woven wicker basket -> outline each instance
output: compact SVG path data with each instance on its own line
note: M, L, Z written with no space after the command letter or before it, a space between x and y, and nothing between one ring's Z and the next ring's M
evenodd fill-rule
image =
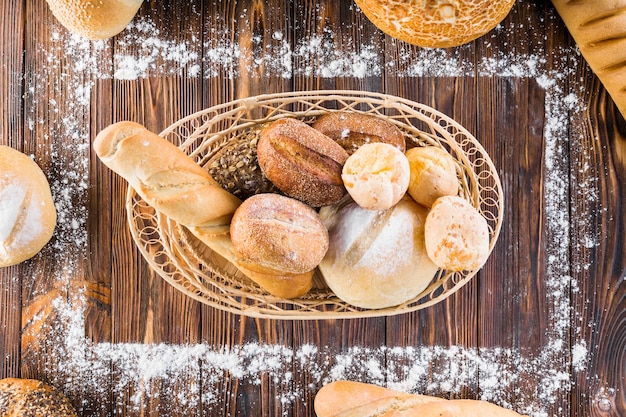
M263 95L234 101L207 109L186 117L164 130L160 135L178 146L200 164L207 167L213 156L223 147L246 136L256 126L282 117L293 117L309 122L328 111L343 110L361 112L385 117L406 133L408 146L430 145L442 147L456 160L461 186L460 195L469 200L486 217L490 230L490 250L494 245L500 231L503 213L503 197L499 177L487 153L469 132L453 120L431 108L402 98L376 93L349 91L311 91ZM184 227L156 212L130 187L127 196L127 209L130 228L136 244L151 267L171 285L191 297L213 307L246 316L293 320L353 318L393 315L418 310L442 301L467 283L478 271L451 272L440 270L427 289L411 301L395 307L375 310L360 309L347 304L336 297L326 286L320 273L316 271L312 290L301 298L286 300L269 295L245 277L232 265L222 259L193 237Z

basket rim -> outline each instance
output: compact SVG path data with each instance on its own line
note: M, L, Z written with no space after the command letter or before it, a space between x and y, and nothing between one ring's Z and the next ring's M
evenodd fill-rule
M198 293L193 292L164 272L152 258L151 254L141 242L140 231L134 227L132 212L136 199L140 198L134 189L128 186L126 202L127 218L133 239L144 258L155 272L175 288L195 300L212 307L232 313L258 318L294 320L345 319L373 317L387 317L419 310L437 304L458 291L476 275L482 267L474 271L469 271L450 288L444 290L445 296L435 296L424 302L418 302L441 286L441 282L435 280L417 297L400 305L379 309L358 309L350 305L348 310L320 310L319 307L330 304L337 304L337 300L320 301L319 306L310 311L303 312L297 309L284 309L278 306L274 309L268 309L267 305L283 304L295 307L303 299L281 300L271 301L272 296L264 296L266 306L262 308L245 303L236 308L210 299L198 289ZM302 99L320 97L324 101L376 100L381 108L400 107L405 111L419 113L417 109L427 110L433 119L446 121L456 132L469 140L474 148L490 171L491 189L498 198L494 206L499 214L495 217L489 248L490 256L498 239L503 221L504 203L500 178L490 157L478 140L463 126L447 115L427 105L400 97L381 93L356 90L308 90L264 94L237 99L206 108L195 112L174 122L159 133L161 137L167 138L183 125L196 120L201 120L204 115L216 113L222 116L227 109L234 113L258 108L259 104L272 104L287 98ZM196 126L196 131L205 131L207 125L211 125L211 118ZM455 153L467 158L465 151L459 147ZM229 129L242 128L236 121ZM167 219L172 228L177 225L171 219ZM177 146L182 147L187 143L185 139ZM280 114L279 107L275 107L275 114ZM260 123L267 119L257 119L255 123ZM207 138L201 141L211 141L216 138ZM445 127L438 125L441 130L445 132ZM324 109L331 112L336 109ZM401 123L392 120L396 125ZM189 284L197 287L196 283Z

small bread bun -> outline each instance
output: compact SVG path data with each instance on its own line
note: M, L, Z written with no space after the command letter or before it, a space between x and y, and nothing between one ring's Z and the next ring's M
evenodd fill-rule
M432 261L440 268L452 271L473 271L479 269L489 257L489 229L485 218L466 200L458 196L444 196L435 201L427 217L425 227L425 239L427 252Z
M424 224L427 211L407 196L391 209L382 211L364 209L348 198L333 206L323 207L320 211L320 215L329 232L330 244L327 254L320 263L319 268L328 286L340 299L354 306L375 309L396 306L412 299L428 286L437 271L436 267L427 255L424 243Z
M400 151L405 152L406 143L404 135L400 129L390 122L384 119L370 114L349 112L345 111L337 111L328 113L320 117L314 122L312 126L335 141L345 149L350 154L354 153L359 147L366 143L379 142L387 143L396 146Z
M319 207L332 204L340 200L346 193L341 177L342 167L348 157L347 152L339 145L330 138L300 120L289 118L275 120L268 127L263 130L257 146L257 160L266 177L279 189L284 193L313 207Z
M410 179L408 187L408 193L414 200L425 207L430 208L436 199L442 196L449 195L457 195L459 187L459 181L457 177L455 163L452 157L443 149L433 146L417 147L409 149L406 154L410 167Z
M40 381L29 379L7 378L0 380L0 416L35 416L58 417L76 417L77 415L75 410L66 396L57 389Z
M440 48L455 47L469 42L485 34L497 26L510 12L515 0L431 0L425 1L387 0L354 0L369 20L377 27L388 35L408 43L423 47Z
M42 171L34 161L24 154L7 146L0 146L0 267L15 265L32 257L40 251L52 237L56 224L56 211L47 179Z
M91 40L102 40L112 37L125 29L137 12L143 0L46 0L53 14L66 29L73 33Z
M276 194L258 194L244 201L233 216L230 229L234 252L239 258L239 264L252 271L268 274L301 274L315 269L328 249L328 233L317 212L303 203L292 198Z
M377 142L362 145L347 160L343 167L342 178L348 192L355 202L364 208L374 210L385 210L394 206L405 194L409 185L410 171L409 163L405 155L396 147L386 143Z

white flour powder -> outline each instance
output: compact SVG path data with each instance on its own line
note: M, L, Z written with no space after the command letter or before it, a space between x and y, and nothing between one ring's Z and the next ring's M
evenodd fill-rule
M48 356L39 358L48 368L54 383L81 401L81 392L100 398L105 405L112 390L116 409L129 408L137 411L151 398L153 386L159 385L160 395L165 395L164 386L176 387L179 408L191 411L200 405L211 410L226 401L223 392L218 392L219 382L233 378L252 385L267 380L282 387L281 412L289 413L290 405L324 382L339 379L359 379L417 393L447 392L454 395L474 383L476 374L480 374L480 397L536 417L547 416L546 411L559 395L566 395L571 388L570 367L576 372L584 370L588 357L587 344L575 334L570 335L573 312L569 294L578 291L577 283L570 275L568 198L566 168L554 162L565 160L568 117L584 112L584 104L572 93L562 91L558 81L576 72L576 60L566 61L576 50L549 51L565 59L559 70L547 71L543 47L526 54L498 54L475 63L462 61L453 53L436 50L401 50L399 63L383 63L375 45L362 44L352 52L339 52L334 46L335 33L328 31L297 40L292 46L279 31L272 34L271 43L265 50L242 48L226 33L217 44L199 44L200 33L192 36L191 42L172 41L160 35L153 21L137 18L121 36L113 52L105 42L89 42L68 35L59 28L42 54L45 58L42 74L26 78L27 118L29 128L36 133L45 116L36 110L42 97L49 97L48 111L54 115L60 102L69 103L69 111L46 122L53 134L77 144L69 153L52 146L52 189L59 213L59 224L53 249L57 254L85 256L88 178L89 126L83 115L88 114L95 79L134 80L150 76L219 77L237 78L239 74L263 67L268 74L289 78L297 75L327 77L366 77L395 72L400 77L440 76L464 76L533 78L545 92L545 210L548 240L547 303L552 319L546 333L548 343L536 357L510 349L477 349L458 346L351 348L337 352L323 346L306 345L294 350L285 346L250 344L231 348L203 345L155 345L94 343L84 337L86 301L80 295L69 302L58 298L54 304L60 327L46 329L50 336L46 341ZM505 396L520 384L535 386L537 391L531 398ZM307 375L307 384L295 378L294 374ZM95 409L103 405L84 403L84 408ZM595 196L594 184L589 184L588 195ZM60 282L69 281L69 275L57 277ZM582 245L596 245L591 237ZM111 55L113 64L100 57ZM58 80L51 77L60 73L65 75ZM519 28L498 28L500 32Z

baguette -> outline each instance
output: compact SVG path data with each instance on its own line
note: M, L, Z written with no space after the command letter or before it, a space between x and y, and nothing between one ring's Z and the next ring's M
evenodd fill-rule
M279 273L271 274L255 272L242 265L234 251L229 232L231 220L235 211L241 204L241 200L222 188L203 168L176 146L137 123L124 121L111 125L100 132L94 141L93 148L100 159L105 165L125 179L146 202L159 212L187 228L193 235L215 252L233 264L243 273L271 294L283 298L292 298L303 294L309 290L312 284L313 271L302 274Z
M314 407L317 417L440 417L521 417L521 415L515 412L485 401L464 399L449 400L437 397L404 393L370 384L350 381L337 381L326 385L319 390L314 400Z
M579 48L582 55L610 95L622 116L626 117L626 0L583 0L579 1L553 0L553 3Z

